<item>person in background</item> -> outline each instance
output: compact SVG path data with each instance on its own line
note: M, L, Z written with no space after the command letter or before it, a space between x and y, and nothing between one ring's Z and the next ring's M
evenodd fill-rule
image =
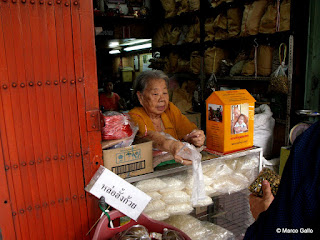
M296 138L292 146L289 157L285 166L277 193L275 197L272 195L270 185L265 179L262 186L263 192L263 197L261 198L250 195L249 199L250 209L253 216L256 220L247 230L244 239L246 240L253 239L260 240L265 239L269 240L284 239L320 239L320 223L319 219L320 213L320 120L311 126L304 132Z
M129 113L134 122L139 125L138 137L146 137L146 138L153 141L153 147L171 153L174 157L175 161L185 165L192 165L191 161L184 159L177 155L184 145L182 141L188 142L200 148L204 143L205 139L204 131L197 129L195 124L189 121L173 103L169 101L168 87L169 77L160 70L153 70L143 72L137 77L134 83L134 87L133 96L136 102L136 107L129 111ZM175 139L169 139L162 134L164 133L168 134Z
M100 110L103 111L116 111L123 110L124 108L120 97L117 93L113 92L113 82L109 80L107 80L104 84L104 92L99 95L99 100Z

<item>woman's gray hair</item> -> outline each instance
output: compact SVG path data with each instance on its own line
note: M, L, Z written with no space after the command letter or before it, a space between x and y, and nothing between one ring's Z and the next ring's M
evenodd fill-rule
M155 79L161 79L165 80L167 87L169 86L169 78L163 71L159 70L149 70L147 71L141 72L135 80L134 83L133 88L133 102L135 106L141 106L139 101L137 97L137 93L138 91L142 93L145 89L149 81Z

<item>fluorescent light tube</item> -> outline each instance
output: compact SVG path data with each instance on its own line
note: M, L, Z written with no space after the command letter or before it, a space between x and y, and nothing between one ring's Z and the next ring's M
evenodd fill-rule
M125 51L130 51L144 49L153 47L152 46L152 44L150 43L145 44L135 46L129 47L122 49Z
M110 42L109 45L110 48L119 46L119 42Z
M113 50L109 51L109 54L119 54L120 52L120 50Z
M151 42L151 39L136 39L138 40L133 40L126 43L123 43L119 45L121 46L127 46L136 44L146 42Z

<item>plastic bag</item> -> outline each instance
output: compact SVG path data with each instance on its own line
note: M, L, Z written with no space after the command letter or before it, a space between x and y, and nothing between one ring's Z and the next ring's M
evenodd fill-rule
M182 236L181 235L179 232L173 230L167 229L165 228L163 231L163 233L162 240L184 240L184 237Z
M263 104L258 107L259 108L255 108L254 123L254 145L257 146L262 147L264 157L269 158L270 158L272 154L273 140L273 132L275 124L275 120L272 116L273 114L269 106L265 104Z
M152 199L153 200L160 200L161 198L161 194L160 193L156 191L151 191L153 192L146 192L146 194L150 196Z
M167 187L167 184L164 182L159 178L154 178L152 179L142 180L136 183L135 186L141 190L141 191L145 192L158 191Z
M169 219L165 220L165 222L179 229L185 233L193 240L210 240L235 239L235 237L232 232L229 231L215 224L208 222L203 222L189 215L181 215L179 216L171 216Z
M184 203L180 204L168 205L167 206L165 210L165 211L171 215L182 215L191 213L193 211L193 207L190 204Z
M190 201L190 197L186 192L182 191L174 191L170 192L167 192L162 194L162 201L166 203L167 204L172 204L189 203Z
M149 233L146 227L145 227L141 225L134 225L125 231L119 234L115 239L122 240L150 240Z
M191 200L193 205L197 205L198 201L201 200L205 199L206 195L205 196L204 179L202 169L201 160L202 156L201 155L196 149L194 146L188 143L184 143L184 147L179 151L177 155L181 156L182 158L187 159L192 161L193 170L193 188Z
M157 211L151 212L146 213L147 216L155 220L162 221L169 218L170 216L171 215L167 212L162 210L161 211Z
M276 70L271 74L271 78L269 88L269 92L276 93L288 94L289 90L289 87L288 78L285 72L285 61L287 52L287 48L286 44L282 43L279 47L279 58L280 64Z
M117 112L111 111L100 115L103 117L104 125L101 130L102 136L102 140L109 140L120 139L124 138L133 137L132 142L138 130L138 127L130 120L130 116L126 114L124 114Z
M160 211L164 210L166 206L165 202L159 199L160 200L154 200L150 201L148 205L146 207L143 212L146 213L154 212L156 211Z
M169 192L175 191L179 191L185 188L185 183L182 181L174 177L165 177L160 179L165 182L167 185L167 187L161 190L160 191L161 195L162 194Z

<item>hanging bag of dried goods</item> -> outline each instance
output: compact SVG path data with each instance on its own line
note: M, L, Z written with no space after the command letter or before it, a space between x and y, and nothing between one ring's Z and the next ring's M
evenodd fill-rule
M169 63L170 68L169 72L175 72L178 66L178 60L179 58L178 54L174 53L171 52L169 55L169 61L170 65Z
M252 53L250 54L251 56L253 52L253 57L249 57L251 58L245 62L242 69L241 75L248 76L252 76L253 74L256 78L257 76L257 54L259 45L258 44L255 38L254 40L254 47Z
M268 1L266 0L258 0L260 1L255 1L251 4L247 5L245 5L245 9L243 15L242 23L241 28L241 36L256 35L259 31L259 27L261 19L265 11L266 5L267 7Z
M172 45L176 45L179 40L180 35L181 33L181 29L179 27L175 27L171 26L172 29L173 27L173 29L169 32L168 33L168 42Z
M285 72L285 61L287 52L287 48L286 44L282 43L279 47L279 56L280 64L274 73L272 73L270 82L269 87L269 92L276 93L288 94L289 88L288 80L287 76Z
M278 16L277 5L270 3L267 7L265 12L262 18L261 18L259 30L260 33L268 34L272 34L276 32L277 16ZM278 4L279 2L281 0L278 0Z
M238 35L239 34L241 29L242 11L240 8L231 8L227 10L227 25L228 33L229 37L233 37Z
M214 18L212 17L208 18L207 18L205 22L205 41L213 41L214 39L215 32L214 25Z
M220 40L225 39L228 37L228 33L226 29L227 29L227 19L226 15L222 14L219 14L214 21L214 22L213 26L216 30L214 39L216 40Z
M190 66L191 72L195 74L199 74L200 72L201 61L201 57L198 51L195 51L191 53L190 60Z
M226 15L222 14L219 14L215 19L213 25L214 28L220 28L226 30L227 28L227 19Z
M196 11L200 9L200 0L189 0L189 9L191 12Z
M212 2L211 3L212 8L214 8L218 6L226 0L212 0L208 2Z
M165 41L166 35L164 26L160 26L162 27L159 27L155 34L154 34L152 43L154 47L160 47L164 45L165 45Z
M272 65L273 49L271 46L261 45L258 47L257 60L257 74L261 76L270 76L272 69Z
M283 0L280 6L280 26L279 31L286 31L290 30L290 0Z
M176 0L177 10L178 8L177 13L177 15L181 15L183 13L189 12L189 1L187 0Z
M209 48L205 51L204 58L205 56L204 62L205 60L205 72L206 74L211 75L212 73L217 74L219 69L219 65L220 61L226 58L226 55L223 49L215 47L211 48Z
M177 13L175 0L161 0L161 3L165 12L165 18L168 18L176 16L176 12Z
M164 61L165 61L164 67L163 71L166 73L170 73L171 72L171 68L170 61L168 57L165 57Z
M254 60L249 60L245 62L242 69L241 74L241 75L248 76L253 76L255 73L255 64Z
M200 41L200 21L198 17L196 17L195 20L195 24L190 26L189 31L189 32L186 37L186 42L190 42L199 43Z
M180 58L178 60L178 64L177 68L175 72L190 72L190 62L189 58L188 60Z

